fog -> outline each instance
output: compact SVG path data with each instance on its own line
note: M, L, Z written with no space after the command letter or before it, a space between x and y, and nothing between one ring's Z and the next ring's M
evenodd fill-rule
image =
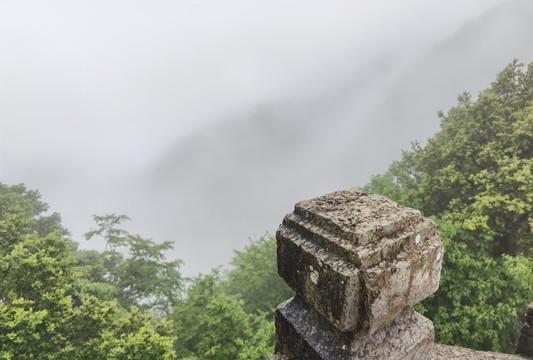
M193 275L227 263L236 249L243 249L252 238L274 231L296 201L367 183L372 174L383 172L413 140L423 141L439 129L436 112L453 106L458 94L466 90L474 94L488 86L498 72L515 57L526 63L533 60L533 48L527 36L533 32L533 5L528 1L447 0L371 1L170 1L0 1L0 183L22 183L40 191L82 248L103 249L103 243L83 241L83 234L93 226L91 216L114 213L130 215L129 230L158 241L174 241L172 257L184 260L183 274Z

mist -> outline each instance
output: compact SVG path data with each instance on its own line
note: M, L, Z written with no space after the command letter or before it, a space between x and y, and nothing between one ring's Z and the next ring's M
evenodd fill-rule
M83 234L92 227L92 214L119 213L132 217L127 229L158 241L174 241L173 258L184 259L183 273L190 276L228 262L235 249L242 249L252 238L274 231L295 202L339 189L365 185L373 174L381 173L414 140L424 141L438 130L437 110L448 110L463 90L474 94L488 86L496 74L515 57L526 63L533 60L533 49L527 36L533 32L533 4L527 1L390 1L295 1L255 3L240 1L113 1L0 1L0 182L10 184L23 183L42 192L44 201L63 216L63 222L83 248L103 249L103 243L83 241Z

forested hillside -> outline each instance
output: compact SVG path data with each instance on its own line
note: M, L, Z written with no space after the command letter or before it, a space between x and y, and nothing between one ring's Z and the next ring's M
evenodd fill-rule
M87 241L99 236L106 242L104 251L80 250L63 227L59 213L50 213L39 192L20 185L0 185L0 359L159 359L204 360L265 359L273 353L274 333L273 314L276 305L292 296L292 292L277 275L275 239L269 234L254 240L242 251L236 251L229 267L216 269L192 279L183 278L180 272L181 261L167 261L164 254L173 248L170 242L160 243L123 230L123 222L129 220L125 215L94 216L95 226L86 233ZM366 190L383 194L402 204L416 208L436 221L445 249L440 289L418 306L418 310L434 321L437 342L479 349L510 352L514 350L524 309L533 299L533 173L533 63L526 67L515 61L500 73L490 87L476 97L466 93L459 96L457 106L441 114L441 130L424 145L417 143L384 173L373 177Z

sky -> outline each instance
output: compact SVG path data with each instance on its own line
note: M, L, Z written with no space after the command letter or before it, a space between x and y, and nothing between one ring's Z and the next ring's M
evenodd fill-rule
M168 257L182 259L184 275L193 275L229 261L234 249L242 250L253 238L275 230L294 202L344 188L364 185L372 175L384 171L414 139L423 141L438 129L437 110L447 110L464 89L477 93L514 57L533 57L518 39L496 38L500 27L519 33L533 11L526 2L497 0L259 1L158 0L144 1L51 1L0 0L0 182L10 184L25 183L29 188L38 189L82 248L104 249L101 241L86 242L82 237L93 225L91 216L113 213L130 215L129 230L158 241L174 241L174 250ZM528 11L519 11L520 22L509 8L518 3Z

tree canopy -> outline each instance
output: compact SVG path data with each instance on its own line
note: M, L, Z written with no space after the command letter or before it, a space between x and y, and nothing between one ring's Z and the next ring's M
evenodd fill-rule
M195 278L188 290L188 296L177 303L171 316L178 336L175 349L184 359L251 360L262 360L274 354L274 312L276 305L294 295L277 273L276 252L276 242L273 236L267 234L253 241L242 251L236 251L231 263L234 268L225 272L216 269L210 274Z
M141 313L136 307L126 309L120 306L114 297L116 293L109 285L92 282L87 279L74 254L76 247L72 241L62 235L65 231L59 223L53 224L57 217L51 218L45 236L36 224L47 216L41 214L48 208L36 191L28 191L23 185L9 186L0 183L0 359L8 360L41 359L79 360L86 359L174 359L172 327L167 320L155 320L152 314Z
M234 267L228 274L228 280L226 286L228 293L237 297L243 300L244 310L249 314L260 312L267 313L273 315L276 306L281 302L294 296L294 292L279 276L277 270L276 242L273 236L267 234L253 241L242 251L236 250L233 258L230 263Z
M167 261L164 253L172 247L170 242L157 243L124 230L121 224L130 219L124 215L94 216L96 227L85 234L88 241L98 236L106 241L105 251L79 250L77 244L65 236L68 232L62 227L59 215L45 215L48 208L37 191L29 190L23 185L8 186L0 184L0 341L0 359L8 360L21 359L116 359L135 359L222 359L262 360L274 353L274 327L273 310L277 304L291 296L292 292L277 275L275 238L268 234L252 242L242 251L236 251L230 271L214 271L191 280L183 278L179 271L181 260ZM189 282L187 296L183 297L185 282ZM46 223L47 227L37 227L38 223Z
M533 298L533 237L531 231L533 224L533 63L526 66L515 60L500 72L490 87L480 92L476 100L466 91L458 97L458 104L446 113L440 112L441 128L425 145L415 142L410 150L403 152L401 160L393 162L386 173L372 177L365 190L382 194L404 205L418 208L436 221L445 246L440 289L420 305L418 309L434 320L437 342L495 351L513 351L519 334L520 320L526 306Z
M417 205L427 216L449 212L452 219L466 229L489 234L493 239L492 250L495 255L504 254L516 255L522 252L529 252L532 247L531 225L533 221L533 80L533 63L524 69L524 65L515 60L503 70L489 88L481 92L475 101L466 91L458 97L458 105L449 110L447 114L440 112L441 130L428 140L424 147L415 142L410 151L404 151L401 160L393 163L386 174L393 178L395 184L405 190L402 194L409 203ZM369 188L373 188L375 181Z
M146 239L138 235L134 235L125 230L120 228L121 223L130 219L125 215L112 215L94 216L97 227L85 234L87 241L97 236L104 239L106 244L106 250L101 253L86 251L78 252L78 264L91 267L92 280L110 284L116 289L119 302L126 309L135 306L147 311L154 311L160 314L167 314L184 291L184 281L179 270L182 260L166 261L164 252L173 248L170 241L157 244L150 239Z

